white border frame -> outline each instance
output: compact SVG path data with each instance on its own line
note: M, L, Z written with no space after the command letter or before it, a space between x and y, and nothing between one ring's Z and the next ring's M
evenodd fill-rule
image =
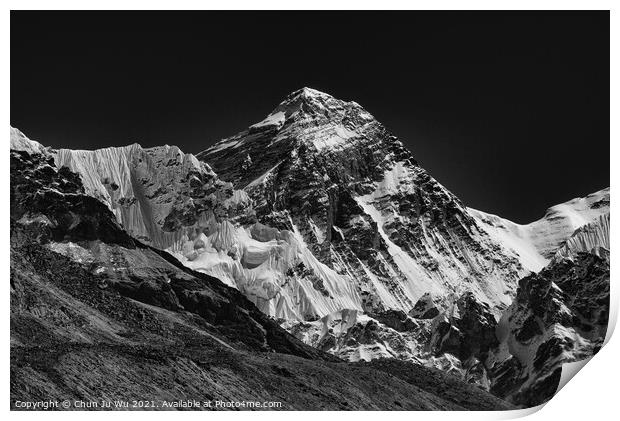
M479 0L466 2L453 0L438 1L394 0L371 1L367 0L296 0L228 1L224 2L187 0L141 2L134 0L117 0L81 2L74 0L44 1L40 0L26 1L9 0L0 18L2 71L2 114L8 117L5 130L10 126L10 10L206 10L284 9L297 10L334 10L351 9L374 10L404 9L413 10L610 10L611 40L610 56L611 92L610 116L615 116L611 120L611 139L618 139L618 84L613 75L619 75L618 56L618 29L617 2L607 1L544 0L502 1ZM492 419L511 419L536 412L531 419L560 418L568 420L606 419L618 409L617 384L620 379L620 346L617 338L609 338L617 320L618 300L618 283L615 276L618 250L612 246L612 275L610 328L607 339L607 345L587 364L588 368L567 384L541 411L537 412L539 408L507 412L475 412L471 413L435 412L341 412L328 414L344 421L388 416L393 419L448 419L452 418L477 420ZM9 371L9 319L10 297L8 284L9 276L9 226L4 222L1 227L4 239L0 245L4 283L1 289L5 312L0 321L4 340L0 358L3 364L3 372L0 396L3 412L16 419L27 419L40 415L52 420L81 419L86 414L77 412L66 412L50 413L9 411L10 380ZM205 416L221 419L287 419L293 415L289 412L267 412L254 413L231 413L219 412L206 415L201 412L186 412L183 417L203 420ZM97 420L112 417L126 419L130 417L162 419L178 415L167 412L151 413L128 413L90 412L87 416ZM618 159L618 146L610 141L611 184L616 185L620 171L613 165ZM5 201L8 195L9 154L5 153L1 158L5 164L5 180L1 187L1 196ZM310 412L296 412L293 416L299 419L310 419L321 415ZM619 230L614 222L611 227L612 242L619 238ZM8 205L1 208L3 222L9 217ZM597 151L588 151L591 156L595 156ZM616 207L613 199L612 209Z

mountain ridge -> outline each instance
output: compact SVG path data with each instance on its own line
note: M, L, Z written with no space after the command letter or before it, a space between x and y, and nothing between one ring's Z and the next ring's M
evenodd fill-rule
M491 304L497 315L508 305L518 277L542 268L548 259L540 253L514 246L487 221L494 216L465 207L456 197L424 171L403 144L354 101L346 102L310 88L294 91L267 116L268 124L254 124L244 132L219 142L195 156L171 147L141 148L138 144L92 151L49 150L60 165L79 172L89 193L106 203L132 235L169 251L189 266L209 273L240 289L268 314L287 319L317 318L345 308L372 312L392 307L408 312L425 293L442 296L474 289L478 299ZM565 229L554 248L574 231ZM284 113L282 122L273 125L273 115ZM124 161L119 170L105 162ZM351 287L354 278L364 280L364 285ZM301 304L293 304L291 298L301 294ZM460 290L463 278L474 281ZM288 291L281 288L291 282L295 286ZM251 158L257 149L261 160ZM303 285L310 274L313 282Z
M143 400L147 390L150 409L169 409L161 404L182 400L231 402L270 401L280 405L263 409L403 409L412 410L513 409L511 405L440 372L407 363L352 365L301 343L256 308L235 289L227 287L215 278L187 269L168 254L129 237L106 204L86 194L79 176L65 167L57 168L49 155L11 149L11 309L11 409L24 409L17 402L40 401L91 402L86 408L77 406L63 409L130 409L132 400ZM109 408L92 404L99 401L126 401L128 406ZM445 390L444 383L451 384L451 390Z
M559 262L583 252L603 256L596 247L608 248L609 210L609 188L551 207L540 220L522 225L468 207L423 169L401 142L359 105L305 87L288 95L265 119L195 155L185 154L174 146L143 148L137 144L91 151L54 150L29 141L22 133L11 127L11 145L33 154L43 153L63 170L76 171L87 194L103 202L130 234L166 252L188 269L212 276L240 292L262 312L273 318L301 341L350 361L396 358L436 367L521 403L528 401L500 391L518 388L513 377L503 377L491 358L496 358L515 371L514 360L507 357L495 334L498 320L512 307L522 281L549 266L548 274L563 266ZM79 247L58 245L58 251L79 258ZM518 310L527 314L530 303L522 303ZM523 327L517 324L510 333L518 336ZM579 268L581 260L571 263Z

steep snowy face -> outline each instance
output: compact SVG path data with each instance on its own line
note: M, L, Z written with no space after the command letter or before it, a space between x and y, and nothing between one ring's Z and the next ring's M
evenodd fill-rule
M549 208L541 219L526 225L520 225L495 215L475 210L470 208L469 211L492 238L503 245L520 260L521 264L530 271L537 272L547 265L558 249L579 228L609 214L610 208L610 189L606 188L582 198L576 198L564 203Z
M87 194L106 204L126 230L135 238L163 249L172 245L185 236L196 237L207 227L222 219L234 218L240 214L246 214L248 202L245 195L234 191L229 183L222 182L210 168L190 154L185 154L173 145L143 149L138 143L123 147L113 147L91 151L62 149L52 152L57 167L66 167L80 175Z
M253 201L258 220L268 226L292 233L308 259L315 259L321 271L311 270L319 282L313 282L312 288L322 293L311 303L288 288L285 277L271 283L280 294L295 298L291 300L299 303L293 310L298 318L314 319L343 309L338 293L330 288L334 285L346 286L348 308L372 312L395 308L407 313L424 293L441 296L471 291L480 301L488 303L495 309L505 308L509 304L520 274L526 273L517 258L485 232L460 201L418 165L410 152L369 113L355 102L345 102L311 89L305 88L293 93L264 120L233 137L222 141L196 156L211 165L221 178L246 191Z
M609 236L610 230L610 214L608 213L598 217L592 222L577 229L573 234L556 252L553 259L557 260L574 257L581 252L588 252L597 254L599 247L610 251L610 240Z
M345 308L358 308L361 300L353 282L342 282L343 278L332 269L318 260L309 249L299 234L286 230L280 230L257 223L247 226L235 225L226 221L214 224L210 234L206 232L192 240L186 237L168 250L185 265L195 270L217 277L227 284L238 289L263 312L283 320L294 320L315 319L320 314L326 314Z

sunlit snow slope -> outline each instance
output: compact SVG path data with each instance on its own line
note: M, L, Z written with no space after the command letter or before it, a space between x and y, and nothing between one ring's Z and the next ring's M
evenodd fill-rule
M588 224L609 213L610 189L606 188L582 198L576 198L548 209L543 218L526 225L517 224L501 217L469 208L469 212L478 220L487 233L506 248L517 255L523 266L529 270L537 272L547 265L560 246L571 237L575 230Z

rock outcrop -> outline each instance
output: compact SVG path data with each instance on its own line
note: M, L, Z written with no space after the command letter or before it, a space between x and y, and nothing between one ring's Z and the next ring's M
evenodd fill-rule
M525 277L520 281L515 300L502 317L498 325L497 336L500 343L486 361L492 381L490 390L495 394L520 406L534 406L549 400L557 390L561 375L563 364L583 360L595 354L603 344L607 331L609 313L610 269L609 252L605 245L591 239L609 239L609 214L577 231L556 254L550 264L538 273Z

